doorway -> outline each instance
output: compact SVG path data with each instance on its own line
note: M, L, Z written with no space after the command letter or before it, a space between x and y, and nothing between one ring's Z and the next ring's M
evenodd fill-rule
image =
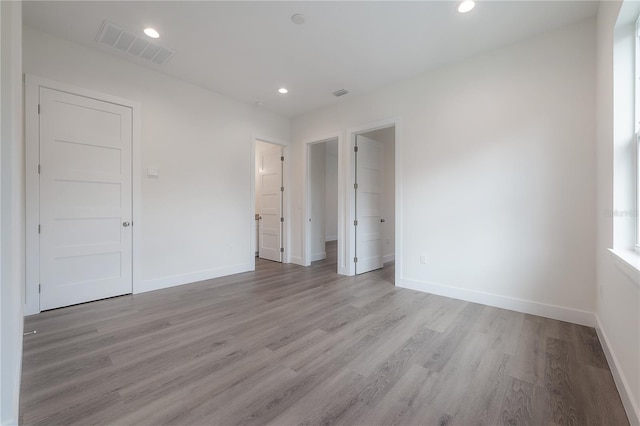
M284 262L284 223L285 219L284 198L285 185L284 180L284 169L285 159L283 146L259 140L255 140L255 242L255 256L262 259L278 262Z
M327 140L308 144L307 173L308 184L307 217L308 235L306 251L308 255L308 261L311 262L328 259L337 265L338 251L338 220L339 212L338 207L339 201L338 164L339 142L337 137Z
M354 272L356 275L387 267L393 267L395 259L395 225L396 221L395 180L395 164L396 130L395 125L388 126L354 133L352 167L353 185L352 189L353 223L353 253Z
M139 142L137 104L118 98L27 75L25 83L26 129L26 224L26 313L31 314L46 310L132 293L134 282L134 219L137 215L139 183L135 176L139 169Z

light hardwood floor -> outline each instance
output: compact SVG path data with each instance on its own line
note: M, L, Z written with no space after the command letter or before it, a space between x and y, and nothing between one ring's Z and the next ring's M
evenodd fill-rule
M316 262L309 268L258 260L257 271L139 295L120 297L51 311L27 318L25 330L37 329L37 334L25 336L21 404L21 417L23 424L206 425L264 424L457 425L628 425L621 402L595 332L590 328L393 287L393 266L354 278L335 274L335 246L329 246L332 260Z

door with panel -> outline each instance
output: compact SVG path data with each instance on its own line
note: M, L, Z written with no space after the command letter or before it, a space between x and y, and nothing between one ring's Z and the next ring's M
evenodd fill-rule
M131 293L132 289L132 187L131 183L132 165L132 108L61 91L39 87L40 165L39 185L40 225L40 309L44 310Z
M381 143L373 139L356 134L355 155L355 183L354 187L355 195L355 255L356 259L355 266L356 275L383 268L381 220L382 174L383 167L382 162L383 152Z
M272 147L262 152L259 158L259 198L260 202L259 225L259 258L281 262L283 257L283 193L284 189L283 178L283 170L284 162L283 151L281 147L273 145Z

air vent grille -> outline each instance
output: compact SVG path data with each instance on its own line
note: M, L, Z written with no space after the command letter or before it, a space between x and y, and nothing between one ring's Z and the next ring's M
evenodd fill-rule
M334 92L333 93L334 96L339 97L345 95L349 93L347 90L343 89L340 89Z
M108 21L105 20L97 36L97 42L146 60L158 65L162 65L174 56L175 52L174 50L157 45L144 38L122 29Z

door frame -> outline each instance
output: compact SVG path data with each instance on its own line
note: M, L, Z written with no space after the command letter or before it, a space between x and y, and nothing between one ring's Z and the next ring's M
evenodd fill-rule
M336 132L308 139L304 141L304 160L302 163L303 169L302 173L303 179L303 206L302 227L303 231L302 240L302 266L311 266L311 226L308 220L311 212L311 191L310 187L311 183L309 162L310 162L311 145L332 141L337 139L338 143L338 222L337 273L343 275L349 275L348 270L347 259L345 256L345 236L346 230L345 225L344 204L344 168L343 164L344 158L343 152L344 146L344 136L342 132Z
M42 87L124 106L132 109L132 254L132 293L136 293L137 287L141 282L140 257L141 225L141 161L142 157L141 136L141 105L137 102L64 83L26 74L25 81L25 185L26 192L25 207L26 214L25 245L25 316L40 313L39 283L40 279L40 244L38 230L40 206L40 189L38 169L39 159L39 116L38 112L39 96L39 89Z
M355 178L354 157L354 149L356 141L356 135L393 126L395 127L395 212L395 228L394 232L395 248L395 284L399 283L403 275L402 236L403 223L402 208L402 117L393 117L349 128L347 132L349 143L345 153L346 175L344 190L346 194L346 212L348 233L346 232L347 263L348 275L355 275L355 264L352 260L355 256L355 228L353 224L355 220L355 195L353 191L353 183Z
M257 141L279 146L283 149L284 162L283 177L284 186L283 205L284 224L282 230L282 236L284 247L284 254L282 257L282 263L291 263L291 243L290 239L291 217L290 201L292 192L290 175L291 173L291 150L288 143L277 138L267 137L257 134L252 134L251 139L251 171L250 194L250 224L248 229L250 229L250 245L249 262L251 270L255 270L255 266L256 258L255 254L257 250L255 234L255 199L256 189L255 185L256 175L255 171L256 167L255 149Z

